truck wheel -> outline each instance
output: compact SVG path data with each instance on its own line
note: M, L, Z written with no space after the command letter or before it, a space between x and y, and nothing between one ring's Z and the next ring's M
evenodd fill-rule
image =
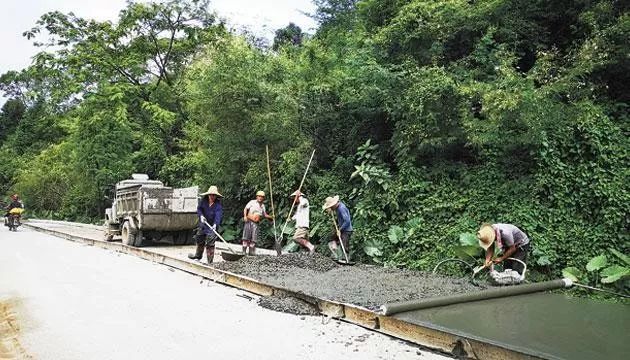
M129 223L129 221L125 221L122 227L121 233L122 239L122 243L126 245L133 246L135 246L136 239L136 235Z
M142 231L138 230L137 229L135 235L134 233L135 239L134 247L135 246L140 247L146 244L143 243L143 236Z

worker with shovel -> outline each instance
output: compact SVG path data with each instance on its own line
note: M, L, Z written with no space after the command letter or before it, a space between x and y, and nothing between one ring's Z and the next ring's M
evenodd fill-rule
M328 245L333 255L337 260L342 258L338 252L338 246L341 241L342 254L347 258L344 260L348 261L349 243L353 230L350 213L348 209L344 203L339 201L339 196L332 197L327 197L323 206L323 210L332 211L336 212L337 217L336 221L333 213L333 221L335 225L335 231L331 236L331 240Z
M309 250L309 254L313 254L315 251L315 247L309 240L309 219L310 215L309 206L309 201L299 189L290 195L294 198L294 203L297 208L296 212L292 219L296 221L295 230L293 237L294 241L303 247Z
M256 194L256 199L248 202L243 211L243 219L245 223L242 239L242 250L244 254L249 248L249 255L255 255L255 248L259 235L259 223L263 217L272 221L273 217L267 213L264 203L265 197L264 191L258 191Z
M509 282L513 282L511 278L522 280L527 260L527 256L530 246L530 241L527 235L520 229L514 225L510 224L483 224L477 234L479 244L486 252L484 267L493 266L491 265L503 263L504 272L500 273L495 271L491 271L491 276L501 284L506 277ZM498 248L502 251L502 255L493 259L495 250L494 243L496 242Z
M197 207L197 214L199 218L199 224L197 232L195 236L196 244L196 250L195 254L188 254L189 259L201 260L203 253L205 246L208 265L213 262L215 248L215 244L221 223L223 214L222 205L219 199L223 197L218 191L217 186L210 186L207 192L201 194L202 198Z

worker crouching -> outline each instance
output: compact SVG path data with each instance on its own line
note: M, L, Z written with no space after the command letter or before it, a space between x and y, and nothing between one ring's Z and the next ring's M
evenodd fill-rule
M248 202L243 211L243 219L245 223L243 231L242 242L242 250L245 254L249 249L249 255L255 255L255 249L258 239L260 231L259 226L260 221L264 218L271 220L274 218L267 213L264 203L265 195L264 191L258 191L256 194L256 199Z
M516 284L524 281L528 253L530 246L530 241L527 235L520 229L514 225L510 224L483 224L477 234L479 245L486 251L486 256L484 266L491 266L503 263L503 272L495 271L493 267L490 273L493 280L498 284L503 285ZM502 253L501 255L493 259L495 252L495 243Z
M199 224L197 232L195 236L196 244L196 250L195 254L189 254L188 257L192 259L200 260L203 255L204 248L205 246L208 265L213 262L215 247L215 243L219 232L223 214L222 204L219 199L223 197L218 191L217 186L210 186L207 192L201 194L202 198L197 207L197 214L199 218Z

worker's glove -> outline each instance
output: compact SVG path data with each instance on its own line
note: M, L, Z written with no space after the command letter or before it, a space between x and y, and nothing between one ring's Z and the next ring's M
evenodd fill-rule
M218 225L214 224L210 226L212 229L216 231L217 227L217 226Z
M205 217L204 216L200 216L199 218L201 223L206 223L207 221Z

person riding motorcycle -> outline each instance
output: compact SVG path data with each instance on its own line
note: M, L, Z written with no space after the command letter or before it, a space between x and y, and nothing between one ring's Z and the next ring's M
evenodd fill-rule
M16 194L12 195L11 196L11 201L9 205L4 209L6 209L6 213L4 217L4 220L5 226L9 226L9 222L8 220L11 213L13 209L22 209L24 208L23 203L19 200L19 196Z

